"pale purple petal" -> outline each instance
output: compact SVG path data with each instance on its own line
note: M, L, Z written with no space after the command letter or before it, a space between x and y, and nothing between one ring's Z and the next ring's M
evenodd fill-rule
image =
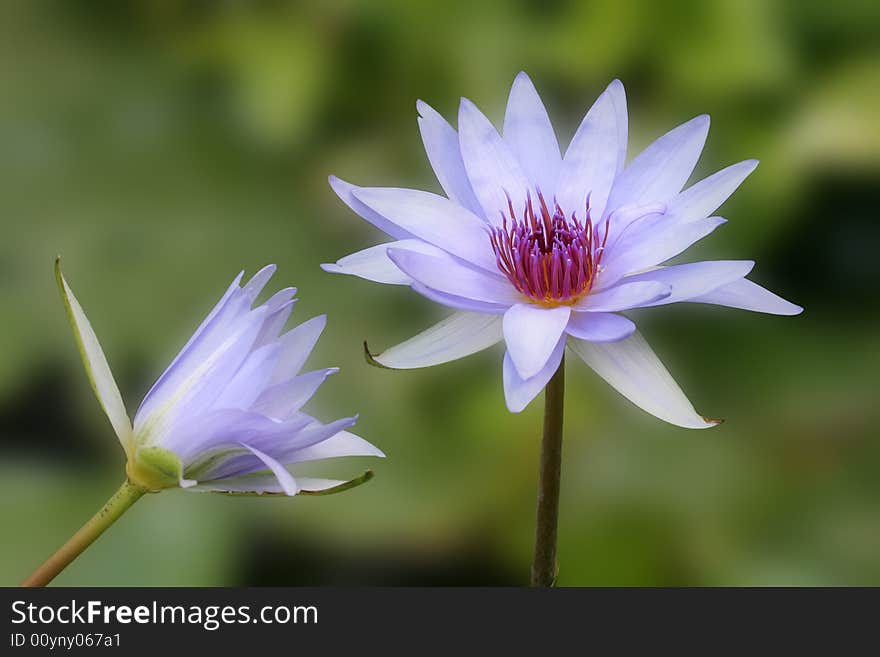
M710 292L687 300L693 302L718 305L771 314L782 315L796 315L802 312L803 308L780 297L774 293L747 279L740 279L717 288Z
M318 422L313 422L297 433L295 439L283 442L279 440L272 453L280 462L287 463L296 459L298 454L304 449L318 444L347 429L355 424L357 416L346 418L342 418L326 424Z
M589 194L592 218L597 221L602 218L611 187L621 164L621 145L619 141L621 134L618 124L621 102L625 119L625 98L622 85L616 80L599 97L583 119L565 154L555 194L556 199L567 215L574 214L584 221L586 201Z
M530 304L518 304L508 309L503 318L503 332L508 351L520 377L524 379L529 379L536 375L546 364L558 342L568 322L571 310L567 305L553 308L544 308Z
M219 473L230 460L240 459L241 451L238 447L239 442L246 442L266 451L271 451L258 441L267 440L271 446L278 440L289 441L297 436L299 432L313 422L313 418L297 416L282 423L250 410L222 409L210 411L195 417L189 417L172 428L162 446L174 452L184 464L186 476L203 481L222 476L227 476L236 469L227 469L224 475Z
M709 130L709 117L703 114L670 131L652 143L627 166L616 180L608 200L607 209L612 210L623 205L642 204L667 201L680 192L685 183L690 176L702 151Z
M568 344L597 374L629 400L647 412L669 423L686 428L706 428L717 425L719 421L707 419L699 415L666 369L637 330L627 339L616 342L591 342L570 338Z
M270 456L247 444L242 443L242 446L252 452L273 474L277 479L284 493L289 496L297 495L299 488L296 481L287 469L284 468L282 464Z
M212 405L214 409L236 409L247 410L261 394L268 384L274 370L277 358L281 350L281 346L275 342L261 347L251 352L245 361L228 382L222 392Z
M459 359L490 347L503 339L501 317L469 312L458 312L406 341L373 356L374 360L383 366L395 369L410 369L431 366Z
M283 329L291 313L296 302L295 298L287 301L273 310L273 299L271 299L264 305L269 313L257 338L254 344L254 349L264 346L276 340Z
M454 202L435 194L416 190L387 188L363 188L354 192L357 198L391 221L409 231L415 236L467 261L492 271L496 271L495 259L484 222L477 216Z
M326 325L326 315L319 315L305 322L292 329L280 337L279 341L282 346L282 351L270 382L270 386L290 379L300 371L318 340Z
M532 187L542 190L547 194L551 194L555 186L561 163L560 151L553 127L546 110L532 82L525 72L520 72L514 80L509 97L503 127L503 138L519 162L522 170L532 183Z
M667 213L667 204L654 203L646 205L625 205L614 210L606 217L606 221L599 223L595 226L599 240L603 240L607 232L609 238L606 250L610 250L621 235L626 234L626 229L635 222L651 215Z
M417 103L417 110L420 115L418 122L425 150L439 183L449 198L479 216L484 213L474 193L467 175L461 153L458 133L441 115L421 100Z
M668 201L667 213L682 221L691 221L705 218L717 210L724 202L742 183L745 179L758 165L758 160L747 160L728 167L696 183Z
M559 367L565 348L566 341L563 336L558 342L551 355L542 369L531 378L524 379L519 375L508 350L505 354L503 365L503 383L507 407L511 412L519 413L539 394Z
M442 250L421 240L415 239L408 239L377 245L357 252L343 258L332 264L322 264L321 267L325 272L352 275L371 281L388 284L407 285L412 284L412 279L398 268L387 256L387 248L393 248L407 250L434 255L443 255Z
M381 450L362 438L347 431L341 431L323 441L297 451L287 460L287 464L292 464L325 459L343 457L372 456L384 458L385 454Z
M506 278L470 267L448 256L438 257L393 249L389 249L389 256L399 268L421 284L445 293L492 304L502 304L511 305L520 301L521 297Z
M615 312L649 305L670 295L670 288L662 283L650 281L643 282L625 282L610 288L590 294L579 301L572 309L578 312L587 312L596 313Z
M633 322L623 316L611 313L580 313L576 312L571 314L569 322L566 328L566 333L576 338L593 342L615 342L626 338L634 332L636 327Z
M677 222L667 215L649 215L631 225L620 238L606 252L605 269L601 271L596 284L599 289L612 285L628 274L637 273L664 262L676 256L726 222L722 217L713 217L685 223Z
M517 216L521 216L524 209L529 182L516 157L491 123L473 103L462 98L459 111L459 138L463 160L474 192L484 211L484 216L491 224L501 224L501 213L508 214L508 195Z
M268 282L274 274L277 267L273 264L265 266L261 269L247 282L243 288L243 295L247 299L249 308L253 304Z
M754 261L706 261L659 268L643 273L625 277L622 282L628 283L640 281L660 283L669 287L671 291L670 296L642 305L647 306L663 305L692 299L746 276L753 269Z
M144 417L151 414L156 408L166 403L171 391L196 368L200 365L211 352L225 338L230 326L249 310L249 305L243 295L240 284L244 272L240 272L221 298L195 332L146 394L135 417L135 425L139 425Z
M285 420L300 409L314 394L320 386L329 376L338 372L339 368L334 367L309 372L295 377L288 381L276 384L262 391L253 401L252 410L268 417L280 420Z
M438 291L414 281L411 288L419 294L430 300L453 309L462 311L498 315L502 314L509 308L509 304L502 304L490 303L462 297Z
M206 411L222 392L224 387L249 355L268 315L264 306L241 316L225 331L205 341L206 335L186 358L195 360L186 367L180 367L164 380L161 387L154 387L152 396L143 402L135 418L135 432L147 444L159 444L175 422Z
M329 183L332 189L347 206L360 216L377 228L392 237L399 240L414 237L411 233L403 227L396 224L365 204L355 196L354 192L363 188L355 186L335 176L329 176Z
M610 95L614 106L616 117L616 124L618 132L617 140L618 144L617 174L621 173L625 166L628 141L628 120L626 96L624 86L620 80L615 79L610 84L606 90Z

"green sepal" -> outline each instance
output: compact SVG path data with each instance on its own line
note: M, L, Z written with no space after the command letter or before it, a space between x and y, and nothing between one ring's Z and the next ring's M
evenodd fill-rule
M171 451L157 446L148 446L137 449L133 459L127 463L126 470L129 480L133 483L149 491L154 492L167 488L178 487L183 476L183 466L178 456Z
M363 343L364 355L366 362L370 365L382 369L386 369L390 370L395 369L386 366L375 360L376 355L377 356L381 354L372 354L369 348L367 341L365 340Z
M373 471L368 469L358 477L351 479L331 488L320 490L314 490L300 489L297 495L321 496L334 494L343 492L359 486L371 480L374 476ZM208 492L229 496L242 497L290 497L282 492L231 491L216 490L212 490Z
M374 476L373 471L368 469L358 477L349 480L331 488L316 491L304 490L300 490L298 494L317 496L330 495L346 491L359 486L371 480Z

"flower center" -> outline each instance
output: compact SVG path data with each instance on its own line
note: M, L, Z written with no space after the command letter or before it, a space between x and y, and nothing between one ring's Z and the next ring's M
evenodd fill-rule
M516 217L512 203L508 196L508 215L502 214L502 226L489 228L491 244L496 255L497 265L518 291L540 305L548 307L573 304L590 291L600 266L605 238L599 242L590 218L588 198L584 221L580 221L573 212L569 219L557 203L552 214L539 191L537 210L529 194L521 220Z

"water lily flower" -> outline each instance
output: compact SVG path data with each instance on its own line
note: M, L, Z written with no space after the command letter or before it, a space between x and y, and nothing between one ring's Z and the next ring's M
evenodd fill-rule
M719 305L772 314L793 315L803 310L748 279L755 262L748 260L664 264L726 222L714 213L757 166L755 159L736 163L685 188L705 144L710 117L700 115L661 136L627 164L627 109L623 84L615 79L591 106L563 155L546 110L528 75L520 72L512 85L501 134L473 103L463 98L458 112L458 131L423 101L417 102L418 121L426 153L445 195L410 189L359 187L332 176L329 182L344 204L394 239L322 266L325 270L387 284L407 285L426 298L456 310L452 316L406 342L373 357L378 364L392 368L416 368L452 361L504 341L503 382L508 409L518 413L542 390L559 367L566 346L630 401L664 421L687 428L706 428L718 423L699 415L624 311L682 302Z
M346 430L356 422L356 415L324 424L300 410L329 375L339 372L337 367L300 372L325 326L326 316L317 316L282 334L296 300L296 288L284 288L256 307L254 302L275 271L274 264L261 269L242 287L243 272L238 275L210 313L146 395L131 423L102 349L82 309L58 267L57 278L90 382L126 453L128 478L149 491L178 486L193 491L292 495L327 491L348 484L344 481L296 477L287 468L307 461L346 456L384 456L376 447Z
M55 266L56 277L89 381L127 456L126 481L102 509L23 583L28 586L46 585L144 494L177 487L192 491L261 495L331 494L352 488L372 478L371 471L349 481L299 476L290 471L301 463L344 456L384 456L381 450L348 431L357 417L344 418L325 424L302 411L304 405L336 367L300 373L327 321L320 315L282 333L294 305L296 288L285 288L254 308L256 299L275 271L273 264L262 269L242 286L242 271L176 357L147 393L132 423L95 332L62 273L58 259Z

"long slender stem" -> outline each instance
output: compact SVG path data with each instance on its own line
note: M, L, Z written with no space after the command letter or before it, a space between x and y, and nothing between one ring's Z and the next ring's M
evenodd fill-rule
M540 462L534 556L531 572L531 585L535 587L548 587L554 584L556 577L556 560L557 526L559 507L564 403L564 356L557 370L546 386L545 391L545 408L542 445Z
M143 488L135 485L126 480L116 492L98 512L62 546L26 579L21 584L25 587L38 587L47 585L51 581L107 529L146 492Z

